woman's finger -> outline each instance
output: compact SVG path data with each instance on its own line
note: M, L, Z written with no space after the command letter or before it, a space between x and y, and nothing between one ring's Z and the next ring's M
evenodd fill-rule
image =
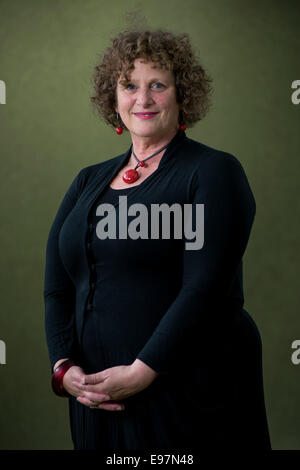
M77 401L84 405L85 405L91 408L102 409L111 411L115 411L122 410L125 408L123 404L118 403L114 402L108 403L104 403L100 404L85 397L79 396L78 398L77 396Z
M82 404L90 407L93 406L94 406L94 407L98 405L98 403L93 402L86 398L81 396L78 396L76 400Z
M78 389L84 392L87 392L98 393L104 396L106 396L110 398L109 395L104 392L99 392L101 391L95 392L95 385L85 385L78 381L74 380L75 381L72 381L73 386L74 386ZM99 389L99 384L97 384L98 386Z
M92 392L94 391L96 386L99 386L99 384L93 385L85 385L80 382L73 381L72 384L78 388L83 391Z
M82 396L93 402L95 402L99 404L99 402L107 401L111 400L111 397L109 395L101 393L88 392L84 392L79 396Z
M117 403L102 403L104 404L100 404L96 407L99 409L107 410L112 411L120 411L125 409L124 405Z
M106 379L107 375L107 372L103 371L99 372L98 373L85 375L84 378L83 383L85 384L89 384L94 385L98 383L102 382Z

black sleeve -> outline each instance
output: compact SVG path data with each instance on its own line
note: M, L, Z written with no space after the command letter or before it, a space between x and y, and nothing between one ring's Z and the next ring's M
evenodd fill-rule
M223 152L216 157L209 158L194 174L191 196L192 218L195 222L197 204L204 204L204 242L202 248L188 251L183 243L183 274L181 290L164 315L150 338L136 357L161 374L166 374L178 366L180 358L191 359L187 352L191 350L189 346L198 342L195 347L200 359L201 342L210 343L213 349L215 332L222 329L233 313L225 307L231 285L246 248L255 215L255 201L242 165L233 155ZM191 241L184 238L185 243Z
M74 284L66 271L60 256L59 249L59 234L62 226L66 218L76 203L78 192L78 187L81 171L73 181L63 199L57 213L50 230L47 242L46 251L46 258L44 282L45 325L46 336L51 366L51 371L56 362L60 359L69 357L72 358L73 350L75 342L75 300L76 292Z

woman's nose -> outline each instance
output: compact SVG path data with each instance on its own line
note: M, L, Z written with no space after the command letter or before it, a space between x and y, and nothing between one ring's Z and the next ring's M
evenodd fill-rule
M143 88L141 87L138 91L136 103L144 107L153 103L153 99L151 94L151 90L148 89L150 88Z

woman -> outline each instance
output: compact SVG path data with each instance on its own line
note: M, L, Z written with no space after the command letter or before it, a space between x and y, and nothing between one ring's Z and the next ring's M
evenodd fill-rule
M244 171L236 157L188 138L184 130L203 118L208 109L212 81L195 58L187 34L177 36L165 31L120 33L105 53L94 74L95 94L91 99L108 123L116 127L117 135L128 129L133 143L124 154L82 169L72 183L61 204L50 231L47 247L45 278L45 325L55 392L68 396L74 449L135 450L197 450L220 447L232 449L270 450L270 443L264 400L260 335L254 322L243 308L242 261L255 215L255 202ZM158 206L162 214L157 219Z

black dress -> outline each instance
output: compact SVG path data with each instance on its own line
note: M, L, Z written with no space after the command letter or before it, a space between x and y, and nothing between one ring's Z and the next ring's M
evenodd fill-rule
M109 183L130 157L130 148L125 155L83 169L72 184L62 203L49 235L45 279L46 329L51 366L61 357L71 357L89 374L118 365L130 365L137 357L158 372L157 378L144 390L124 400L125 410L116 412L91 409L79 403L73 397L69 399L71 430L75 449L129 450L193 450L197 452L210 448L271 450L264 400L262 365L262 346L259 332L253 320L243 307L242 260L255 214L255 202L242 166L234 156L211 148L187 138L181 130L175 137L161 160L158 169L139 185L121 190L110 189ZM160 223L158 238L150 237L152 204L192 204L192 220L196 221L196 205L204 203L204 243L201 249L186 249L187 237L174 238L174 223L168 237L163 237ZM143 204L148 210L148 238L120 238L120 212L124 215L125 205L120 206L120 196L127 196L126 204L132 208L134 204ZM96 214L97 207L105 202L115 206L116 238L99 239L96 228L103 217ZM127 228L136 217L127 214Z

